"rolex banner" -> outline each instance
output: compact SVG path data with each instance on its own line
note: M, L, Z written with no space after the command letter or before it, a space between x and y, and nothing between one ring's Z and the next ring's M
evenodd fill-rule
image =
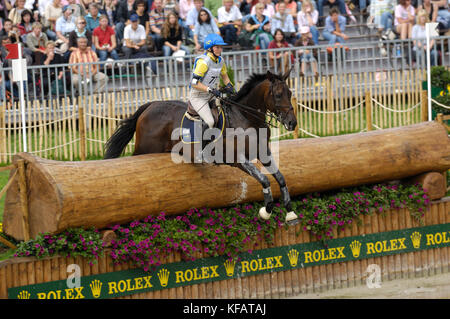
M12 288L8 289L8 296L12 299L76 299L109 298L164 289L248 276L340 262L351 261L417 251L425 249L440 248L450 246L450 223L421 227L335 239L327 241L327 248L320 242L303 243L287 246L269 248L241 254L239 261L230 261L223 257L204 258L189 262L178 262L162 265L149 272L144 272L141 268L81 277L79 286L68 288L68 280L63 280Z

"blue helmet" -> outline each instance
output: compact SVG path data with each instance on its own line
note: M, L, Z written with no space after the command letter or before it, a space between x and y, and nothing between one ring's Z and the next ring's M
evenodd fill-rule
M223 39L220 35L213 33L212 33L206 36L204 43L204 49L207 50L214 46L219 45L227 45L227 43L225 43Z

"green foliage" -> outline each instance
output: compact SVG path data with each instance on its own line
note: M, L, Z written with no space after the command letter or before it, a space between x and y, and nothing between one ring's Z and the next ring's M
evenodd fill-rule
M450 71L447 70L446 67L442 66L433 66L431 69L431 82L433 87L447 88L447 87L450 83Z
M78 256L84 257L93 262L97 261L98 257L103 255L103 245L101 235L94 227L86 230L81 228L76 228L74 229L68 229L62 233L57 235L51 235L47 233L39 234L36 238L29 241L20 243L16 252L15 257L21 257L34 256L41 258L57 255L77 257Z
M450 107L450 93L443 91L442 90L441 94L433 98L435 100L439 103L443 105L448 106ZM437 114L441 113L445 115L450 114L450 109L448 108L443 107L433 102L432 103L432 107L435 111Z
M182 215L168 216L163 212L158 216L149 216L142 220L137 220L125 225L116 225L112 228L118 237L112 243L111 256L115 264L130 263L147 271L154 267L160 265L166 257L178 252L184 260L195 260L201 252L209 256L223 255L230 259L238 259L238 255L243 252L251 252L264 240L269 244L273 243L276 228L282 227L287 211L276 203L270 220L264 222L258 218L258 213L263 203L253 203L222 209L192 209ZM369 215L375 212L381 213L385 210L406 207L418 221L422 221L425 206L429 204L429 199L420 185L395 185L380 184L323 193L315 193L293 199L292 204L304 231L309 231L319 240L325 242L334 237L336 232L343 231L354 223L360 223L360 215ZM56 255L82 256L94 260L105 251L98 230L70 229L59 235L40 234L36 239L20 244L15 256L33 256L42 257Z

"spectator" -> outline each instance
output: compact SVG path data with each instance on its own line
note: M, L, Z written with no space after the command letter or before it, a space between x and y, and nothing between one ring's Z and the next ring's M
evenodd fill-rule
M404 39L411 38L412 27L415 21L415 9L411 4L411 0L399 0L399 4L395 7L395 17L394 24L396 28L396 32L400 35L400 39Z
M100 61L106 61L109 55L113 60L120 60L116 49L117 46L115 33L113 28L108 25L108 18L106 15L102 15L100 18L99 26L93 30L93 42Z
M139 19L139 24L143 26L144 26L146 33L146 37L148 36L150 32L149 15L145 10L146 4L144 0L138 0L136 3L136 11L133 11L133 13L137 14L137 15Z
M330 9L337 6L338 7L341 14L343 15L347 14L344 0L318 0L317 7L319 15L318 27L323 25L323 21L324 13L323 8L325 5L329 5Z
M370 23L374 23L378 29L378 33L380 37L382 33L392 29L393 18L393 14L395 7L395 0L372 0L370 7L370 15L368 21Z
M83 16L83 18L86 14L86 12L81 4L79 4L77 0L67 0L67 4L72 10L72 18L73 16L75 20L76 19L81 16Z
M245 20L251 15L252 5L252 1L254 0L242 0L240 3L239 8L243 16L244 16L243 21L247 21Z
M85 37L79 37L77 40L77 48L71 53L69 62L72 66L72 76L71 80L75 89L79 91L80 94L82 94L79 89L80 85L91 81L97 84L94 89L95 92L100 93L105 87L108 81L108 77L104 73L100 72L98 65L93 63L98 61L98 57L88 44L88 39ZM76 65L74 64L84 63L80 65Z
M203 6L203 0L194 0L194 8L189 11L186 20L186 24L193 32L195 27L195 26L198 21L199 15L200 10L202 9L206 10L211 17L213 17L211 11ZM214 27L218 27L217 26L215 22L213 18L210 23L216 26Z
M418 11L417 18L417 23L413 26L412 30L413 48L413 53L416 61L420 66L425 67L426 63L422 63L425 61L426 43L426 35L425 24L429 22L428 12L422 9ZM430 60L431 66L436 65L438 60L438 53L436 49L434 39L430 39Z
M325 21L325 27L323 33L323 37L327 40L329 44L341 43L345 43L346 40L348 40L348 36L344 33L346 24L346 18L339 14L339 10L336 8L332 8L328 16Z
M271 1L272 0L258 0L258 3L262 3L264 6L263 15L267 16L270 19L274 15L276 11L274 6ZM250 15L254 15L256 14L256 3L251 9Z
M317 78L319 74L318 73L318 69L317 62L311 49L301 49L297 51L299 55L301 64L301 68L300 75L304 77L306 69L308 62L310 65L315 77ZM311 40L309 26L304 26L300 28L301 39L300 37L295 44L296 47L306 47L313 46L314 42Z
M100 11L99 13L99 8L97 4L93 2L89 4L89 8L88 13L85 17L87 25L86 26L87 30L91 32L97 27L99 26L99 19L101 15Z
M133 14L130 18L131 24L125 27L124 34L125 45L122 50L125 55L125 59L130 59L133 55L137 55L141 54L143 56L147 51L145 28L139 23L139 19L137 15Z
M194 0L180 0L179 3L179 9L180 25L183 29L187 39L193 39L193 30L192 30L186 25L186 21L187 17L189 11L194 8Z
M13 24L11 20L9 19L7 19L4 21L3 28L0 32L0 36L6 36L10 38L11 43L16 43L20 41L19 36L20 38L20 30L17 34L13 28Z
M66 94L71 94L65 89L70 86L70 72L66 72L65 67L52 67L43 69L42 75L43 79L43 90L46 95L50 90L50 94L60 94L65 91ZM55 53L55 43L52 41L48 41L45 47L44 53L41 64L48 66L51 65L58 65L66 63L64 59L61 55Z
M54 40L56 40L56 21L62 14L62 9L61 0L53 0L53 2L48 3L46 7L45 8L44 18L45 24L46 29L47 27L46 33L49 39Z
M182 50L189 54L190 49L182 44L182 29L178 22L178 17L175 12L170 12L167 17L164 23L161 31L161 35L164 42L163 48L163 52L164 56L171 56L175 52Z
M114 30L117 22L118 24L118 16L117 11L116 0L104 0L103 5L100 11L107 16L108 20L108 23Z
M319 32L317 28L317 24L319 16L318 12L313 6L311 0L303 0L302 8L297 15L297 19L298 27L300 35L301 35L300 29L303 27L308 27L313 41L315 45L319 45Z
M279 2L277 5L277 12L272 16L271 21L271 32L275 37L275 32L278 28L283 31L283 38L287 41L292 44L295 42L295 31L294 21L292 15L286 12L286 2Z
M62 8L63 15L57 19L55 28L58 42L62 42L63 47L64 45L65 51L60 46L61 53L65 53L69 48L69 34L76 29L75 19L72 15L72 11L71 6L67 5ZM66 54L66 59L68 59L70 52Z
M13 7L9 12L8 18L13 22L13 25L20 24L21 22L21 13L25 10L25 0L16 0Z
M216 24L213 22L213 18L207 10L208 9L200 9L197 22L195 26L194 33L194 37L195 49L199 54L203 49L204 45L204 41L207 35L214 33L220 35L220 31Z
M440 0L436 1L432 1L437 6L438 12L437 21L440 25L440 29L445 29L445 30L450 28L450 13L448 10L448 0Z
M286 7L285 11L287 15L288 14L291 15L293 19L296 18L298 10L297 9L297 2L293 0L280 0L275 6L275 10L278 11L280 10L278 8L281 3L285 3Z
M77 50L78 46L78 38L83 37L87 39L89 48L92 48L92 34L86 27L86 19L81 16L77 18L76 23L76 27L69 35L69 51L73 52Z
M267 16L263 15L264 5L265 4L259 3L255 5L256 15L251 15L246 26L247 31L251 33L254 40L254 47L262 49L267 49L270 42L273 38L270 32L270 20Z
M131 14L135 11L136 7L135 4L135 0L121 0L118 5L117 10L117 21L118 21L115 27L117 38L119 44L122 42L123 38L124 29L127 25L131 24L130 23L129 19Z
M217 17L218 15L218 10L222 5L222 0L204 0L204 7L205 7L210 10L211 13L213 17Z
M178 0L166 0L163 2L164 12L166 17L171 12L175 12L177 15L178 17L179 11L179 7Z
M21 40L22 42L26 42L26 37L31 31L32 33L32 25L34 22L31 11L27 9L26 9L22 11L21 16L21 22L18 26L20 32Z
M32 32L27 35L27 39L26 43L28 47L32 53L34 64L38 65L42 64L44 54L46 53L46 49L48 38L46 34L42 32L42 24L39 22L34 22L32 28Z
M427 0L423 0L423 1L422 5L419 5L417 11L421 10L425 10L428 14L428 19L429 17L430 22L435 22L437 21L438 11L438 6L435 1Z
M224 39L225 43L232 44L237 43L237 34L242 24L242 15L238 8L234 4L233 0L224 0L223 3L224 5L218 9L218 17L219 29L221 34Z
M165 15L163 5L163 0L154 0L153 4L154 8L150 13L149 22L150 29L151 33L150 35L157 49L158 50L162 50L163 43L162 41L161 32L162 26L165 20Z
M268 55L270 67L279 73L283 72L284 73L288 70L289 66L289 61L292 57L290 51L285 51L279 52L269 51ZM289 46L288 42L285 39L284 32L280 29L276 29L273 34L274 38L269 44L268 49L273 49L288 48Z

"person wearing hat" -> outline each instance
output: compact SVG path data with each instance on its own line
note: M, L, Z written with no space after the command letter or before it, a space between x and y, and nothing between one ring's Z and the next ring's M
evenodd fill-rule
M125 59L130 59L134 55L139 54L137 55L142 55L147 52L146 38L146 34L145 27L139 23L139 18L137 14L132 14L130 17L130 24L125 27L124 32L124 38L125 42L122 50L125 56Z
M228 45L223 40L221 36L212 32L205 38L204 45L205 52L195 59L190 85L189 101L194 109L199 115L209 128L213 128L215 123L209 105L209 100L211 96L220 97L222 93L217 89L220 77L222 78L227 93L234 94L235 90L228 76L225 63L221 55L224 45Z
M62 16L57 19L56 21L55 32L56 30L57 39L63 41L67 48L69 47L69 35L76 27L75 19L72 15L72 10L70 6L69 5L65 5L62 9Z

